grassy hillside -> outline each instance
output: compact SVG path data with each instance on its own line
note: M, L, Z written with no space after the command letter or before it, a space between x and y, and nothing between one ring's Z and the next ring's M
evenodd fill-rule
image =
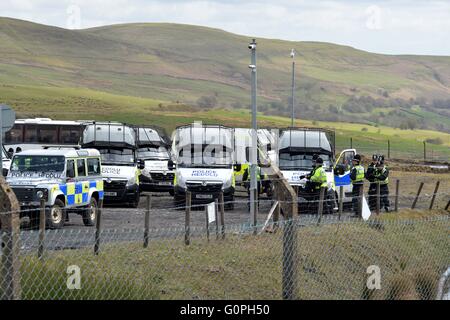
M32 86L43 95L48 88L81 88L121 95L154 99L191 105L195 105L201 96L211 97L218 102L206 107L233 107L238 109L249 105L249 66L248 38L215 29L187 25L169 24L133 24L117 25L74 31L6 18L0 18L0 84ZM297 69L296 112L303 118L334 121L352 121L385 124L398 127L401 123L419 128L432 128L448 132L450 113L450 57L412 56L394 56L369 53L346 46L314 42L293 42L258 38L258 89L260 109L266 114L277 115L289 115L288 100L290 93L290 62L289 53L292 47L297 51ZM2 101L18 106L22 103L28 104L30 100L17 98L14 104L4 98L7 93L1 85L0 96ZM444 106L439 108L433 103L435 99L444 101ZM356 106L349 104L349 99L356 100ZM364 101L357 100L363 96Z
M47 116L59 119L83 119L116 120L133 123L156 124L171 130L178 125L196 120L247 127L250 123L248 109L250 88L248 38L213 29L193 26L169 24L128 24L74 31L6 18L0 19L0 102L12 105L20 117ZM261 126L289 126L289 120L281 116L287 114L290 79L290 49L295 48L298 53L297 61L298 79L296 113L300 119L299 125L336 127L338 145L349 146L349 137L353 137L355 146L385 151L388 138L393 148L417 155L421 154L423 140L438 138L440 144L428 148L441 155L449 155L450 135L441 133L450 129L450 115L446 116L445 100L450 97L450 57L393 56L374 54L347 47L325 43L303 42L258 39L258 105L260 111L259 122ZM422 130L403 130L388 128L408 119L417 120L415 128L438 128L441 132ZM358 112L347 109L373 103L367 96L380 103L379 107ZM213 106L198 106L197 100L203 96L214 97L218 102ZM435 98L444 100L444 108L437 109L425 104ZM412 105L404 105L404 100L414 98ZM357 121L365 124L348 124Z

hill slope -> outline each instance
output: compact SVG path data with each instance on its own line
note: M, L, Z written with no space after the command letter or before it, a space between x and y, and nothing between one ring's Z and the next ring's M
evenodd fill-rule
M250 76L248 68L249 59L248 38L209 28L171 24L127 24L73 31L9 18L0 18L0 98L10 92L12 84L25 95L15 94L12 101L4 101L20 108L24 105L52 105L52 100L45 101L45 89L54 87L87 89L121 95L154 99L169 103L196 105L200 96L213 97L200 105L207 108L216 106L241 108L248 105ZM296 112L300 117L335 121L356 121L399 125L401 121L406 126L449 130L450 106L450 57L412 56L394 56L369 53L349 47L317 42L293 42L258 38L258 89L260 110L268 114L285 115L289 113L288 100L290 93L290 62L289 53L292 47L297 51L298 79L296 94ZM33 92L44 90L33 99L20 86L33 87Z

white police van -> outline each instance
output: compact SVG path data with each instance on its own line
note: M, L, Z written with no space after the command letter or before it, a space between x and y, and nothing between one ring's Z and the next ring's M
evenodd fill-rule
M227 210L234 207L234 200L235 182L233 169L234 149L234 130L228 127L217 125L204 125L195 124L178 127L175 132L173 139L173 149L175 156L175 163L176 165L174 187L174 199L176 207L184 205L186 197L186 190L191 192L193 204L204 204L212 202L223 192Z
M173 196L174 168L170 146L170 142L166 135L151 127L146 127L141 126L136 127L137 137L137 154L138 160L144 161L145 167L141 170L140 183L141 190L145 191L162 192L168 192Z
M86 226L94 225L98 207L99 201L103 199L103 180L101 174L101 162L100 153L94 149L54 148L48 149L36 149L23 151L14 155L12 159L10 169L7 176L7 181L18 199L21 209L21 216L29 216L31 224L35 226L38 222L40 202L44 198L46 207L46 225L50 228L62 228L69 217L68 212L74 212L82 215L83 221Z
M102 160L102 174L104 182L104 199L105 203L124 203L134 208L138 207L140 196L140 170L144 168L144 162L137 159L136 148L136 133L133 127L117 122L94 122L86 124L83 134L82 146L85 148L95 148L100 152Z
M351 202L351 183L350 179L351 159L356 153L356 149L343 150L340 154L337 161L335 163L335 135L334 131L318 128L288 128L280 130L280 134L278 146L278 166L283 175L291 185L296 187L299 190L300 198L307 193L306 187L307 181L305 176L309 174L313 167L313 156L316 154L323 159L323 166L326 172L328 188L327 187L328 207L337 210L337 202L338 196L337 187L343 186L344 190L344 202Z

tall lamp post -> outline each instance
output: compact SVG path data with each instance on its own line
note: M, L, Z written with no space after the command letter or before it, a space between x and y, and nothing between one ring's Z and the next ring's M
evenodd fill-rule
M292 59L292 75L291 94L291 127L294 127L294 116L295 118L294 108L295 104L294 100L295 84L295 51L296 50L292 49L290 55Z
M251 95L252 117L252 144L250 155L250 208L251 222L254 229L254 233L256 232L257 214L257 199L258 195L257 188L257 122L256 118L257 106L256 98L257 80L256 53L256 42L254 38L251 43L247 46L251 51L251 64L248 66L251 70Z

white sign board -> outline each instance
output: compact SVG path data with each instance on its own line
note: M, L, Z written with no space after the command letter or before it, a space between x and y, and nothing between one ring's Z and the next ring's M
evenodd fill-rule
M363 205L362 210L362 216L363 220L368 220L370 217L371 216L371 212L365 197L363 195L363 199L362 204Z
M208 219L208 223L214 222L216 219L216 211L215 202L214 202L207 204Z

